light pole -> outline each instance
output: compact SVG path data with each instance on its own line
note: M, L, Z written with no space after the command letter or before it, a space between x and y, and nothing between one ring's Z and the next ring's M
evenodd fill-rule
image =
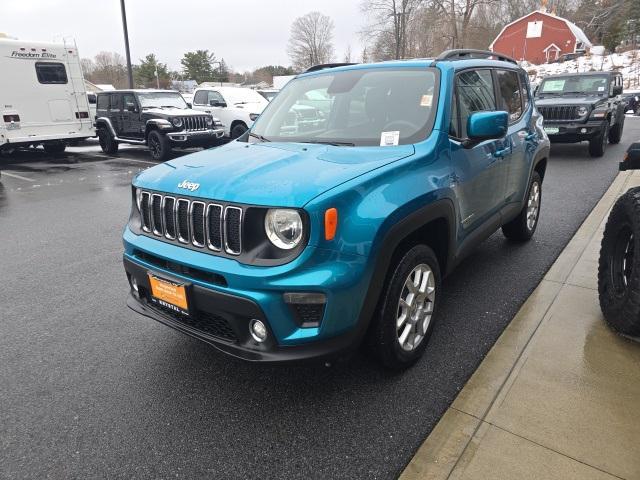
M130 54L128 34L125 5L125 0L120 0L121 6L121 11L123 27L125 44L125 49L127 65L129 88L133 90L133 75Z

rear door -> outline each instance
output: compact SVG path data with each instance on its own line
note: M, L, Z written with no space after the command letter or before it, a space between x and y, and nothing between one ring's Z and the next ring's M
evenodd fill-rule
M496 110L497 105L492 71L488 69L471 69L462 71L456 75L451 127L450 132L450 144L454 181L459 207L459 221L463 232L468 233L499 213L504 201L504 187L508 155L505 139L484 141L470 148L465 148L463 143L467 137L467 121L473 112Z
M110 102L109 117L112 124L116 132L117 137L123 135L123 120L122 116L123 98L122 94L118 93L110 94Z
M505 205L512 202L520 203L524 197L525 191L528 186L528 174L532 160L532 154L535 150L535 126L530 123L531 118L529 104L528 89L522 85L519 73L515 70L497 69L495 75L497 90L498 109L505 111L509 114L509 127L507 136L505 140L505 148L510 149L510 155L504 157L504 173L502 189ZM526 101L523 97L524 93Z
M122 136L129 138L133 138L138 139L143 137L144 129L141 128L140 113L140 109L137 103L135 95L132 93L125 93L123 96L123 107L121 116L122 120Z

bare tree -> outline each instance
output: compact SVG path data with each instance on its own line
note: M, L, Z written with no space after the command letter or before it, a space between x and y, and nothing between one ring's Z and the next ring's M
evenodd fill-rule
M347 48L344 55L344 62L347 63L351 63L352 61L352 57L351 46L347 44Z
M332 42L334 25L330 17L324 15L319 12L311 12L296 19L291 26L291 31L288 46L288 53L293 65L294 69L301 71L306 69L313 65L327 63L331 62L333 57L334 49Z
M125 64L123 57L119 54L114 52L100 52L94 57L95 68L91 76L91 82L98 83L110 84L118 88L125 88L127 84L127 76Z
M361 10L369 16L368 24L361 33L364 38L373 39L373 54L376 59L381 60L387 57L396 59L407 58L409 51L408 30L411 22L419 7L426 0L364 0L361 4Z

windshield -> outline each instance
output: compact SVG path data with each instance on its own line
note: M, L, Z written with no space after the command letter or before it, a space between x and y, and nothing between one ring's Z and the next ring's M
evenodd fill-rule
M183 97L177 92L174 93L170 92L151 92L149 93L139 93L138 98L142 108L159 107L187 109L188 107Z
M361 146L410 144L425 139L431 131L435 114L437 99L436 73L433 69L399 68L377 68L373 69L356 69L302 77L292 80L271 102L269 106L258 119L252 129L253 135L271 141L318 143Z
M579 76L556 77L543 80L537 94L555 94L578 93L582 93L604 95L608 94L609 77L605 75L585 75Z
M250 89L244 88L233 88L229 89L221 89L220 92L223 96L228 104L258 103L265 103L266 99L261 95L255 91Z

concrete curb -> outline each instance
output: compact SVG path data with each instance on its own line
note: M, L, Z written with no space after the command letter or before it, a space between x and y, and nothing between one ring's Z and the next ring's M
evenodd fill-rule
M554 263L543 279L499 338L480 365L400 476L400 480L435 479L450 478L466 450L477 447L472 440L488 425L485 421L504 390L508 389L522 363L521 358L542 324L563 287L573 285L592 289L595 281L590 268L585 274L577 266L589 245L601 231L611 208L619 196L626 191L634 172L621 172Z

